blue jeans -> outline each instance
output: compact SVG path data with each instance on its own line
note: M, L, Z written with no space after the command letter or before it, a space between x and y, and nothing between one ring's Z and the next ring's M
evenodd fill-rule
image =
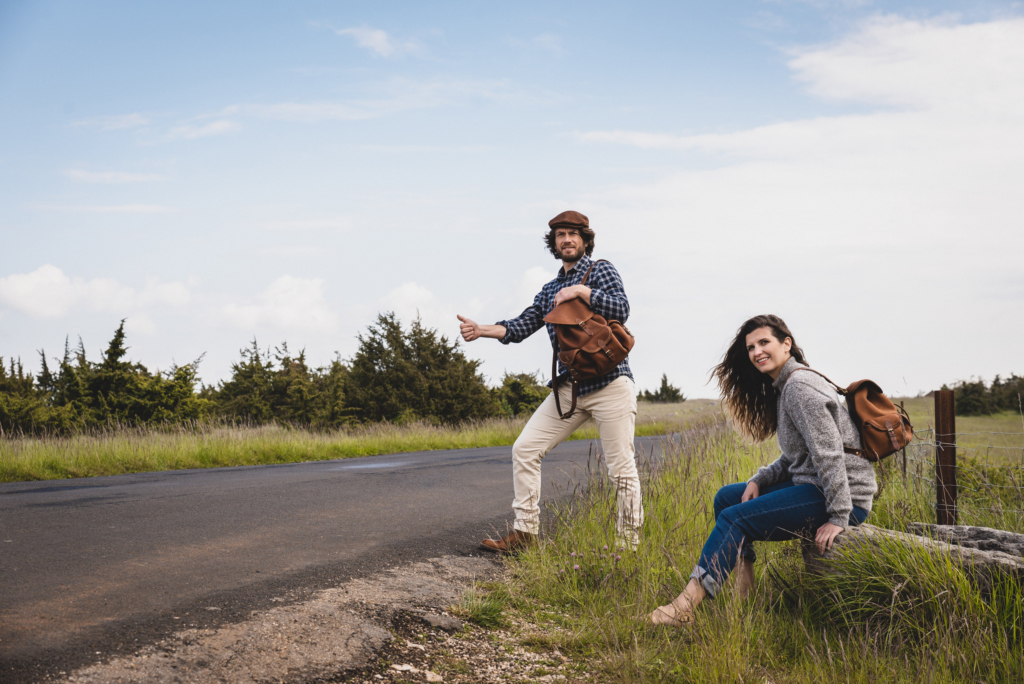
M802 537L813 537L817 529L829 521L824 494L818 487L810 484L795 485L791 480L766 487L757 498L741 504L741 497L748 483L736 483L722 487L715 496L714 505L716 524L705 544L691 577L700 581L710 597L715 596L736 564L738 555L752 562L757 559L751 541L781 541ZM864 509L854 506L849 518L849 526L856 526L864 522L868 514Z

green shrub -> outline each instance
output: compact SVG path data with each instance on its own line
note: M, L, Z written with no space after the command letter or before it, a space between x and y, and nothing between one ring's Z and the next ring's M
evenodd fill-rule
M492 390L492 394L499 402L501 413L511 417L517 417L532 414L551 392L538 378L536 373L525 373L511 374L506 372L500 386Z
M449 342L448 338L424 327L419 319L413 321L408 331L404 330L393 313L379 314L376 325L368 326L366 335L359 335L359 347L351 362L346 384L346 402L358 419L365 422L396 421L405 423L419 420L448 424L494 416L499 413L499 402L492 396L478 371L479 361L467 359L459 348L458 342Z

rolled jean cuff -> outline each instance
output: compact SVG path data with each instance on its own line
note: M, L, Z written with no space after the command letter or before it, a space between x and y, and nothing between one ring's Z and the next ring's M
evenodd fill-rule
M691 579L696 579L704 588L709 598L714 599L720 589L720 585L711 573L697 564L690 576Z
M752 544L744 543L741 547L739 557L752 563L756 562L756 553Z

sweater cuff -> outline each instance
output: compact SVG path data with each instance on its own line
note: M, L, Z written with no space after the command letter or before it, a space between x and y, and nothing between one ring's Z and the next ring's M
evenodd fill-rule
M829 522L830 523L839 527L845 530L850 527L849 518L849 513L845 518L841 518L834 515L830 517Z
M761 469L748 480L748 483L755 483L761 491L773 483L768 482L768 473Z

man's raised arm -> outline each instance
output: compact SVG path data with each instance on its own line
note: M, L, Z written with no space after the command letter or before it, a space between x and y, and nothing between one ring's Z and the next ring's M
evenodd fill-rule
M504 338L507 333L506 327L502 325L481 325L472 320L460 315L456 315L460 322L460 331L464 340L468 342L482 337L500 339Z

